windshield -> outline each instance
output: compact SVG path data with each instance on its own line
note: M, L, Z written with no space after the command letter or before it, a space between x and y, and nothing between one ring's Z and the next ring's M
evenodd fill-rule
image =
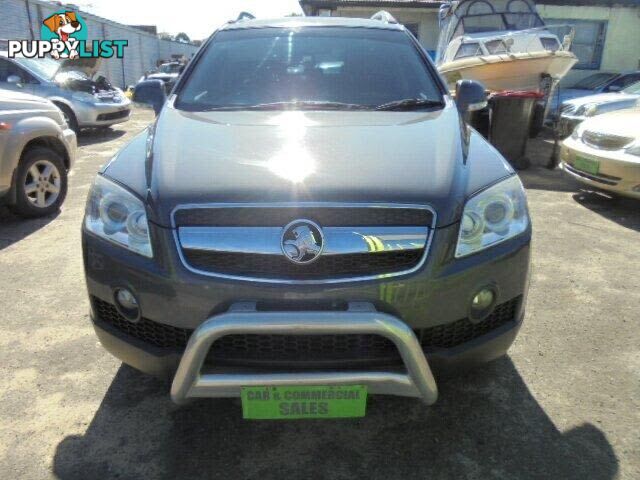
M324 109L355 108L370 108L405 99L421 99L420 108L429 108L428 101L442 103L441 93L425 62L405 32L376 29L329 27L307 27L302 29L272 28L231 30L218 33L198 62L175 102L177 108L188 110L209 110L217 108L241 108L269 104L276 108L305 108Z
M181 64L164 64L159 66L159 71L162 73L172 74L173 73L179 73L180 65Z
M622 90L622 92L629 94L640 94L640 82L636 82Z
M60 67L60 62L49 58L44 58L40 59L19 57L15 57L15 61L32 72L48 80L52 80L54 76Z
M577 89L585 89L592 90L597 88L603 85L611 80L617 76L617 74L605 73L597 73L589 76L577 82L572 88Z

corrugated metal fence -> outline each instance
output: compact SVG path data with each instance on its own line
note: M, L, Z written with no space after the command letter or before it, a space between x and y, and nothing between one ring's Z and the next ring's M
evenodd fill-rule
M88 41L107 39L114 40L127 39L129 44L124 50L124 56L121 60L116 57L101 60L100 72L108 78L110 82L122 88L135 84L144 73L156 66L157 60L169 60L175 55L183 55L189 59L198 47L188 44L160 39L150 33L81 11L79 11L87 26ZM42 21L55 12L66 7L37 0L0 0L4 21L0 23L0 39L39 39Z

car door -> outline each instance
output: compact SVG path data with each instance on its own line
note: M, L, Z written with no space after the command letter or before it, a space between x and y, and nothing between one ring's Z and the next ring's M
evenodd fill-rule
M0 57L0 88L3 89L33 94L33 87L38 84L38 81L28 72L14 62L8 59ZM16 82L10 81L13 78L18 77L20 81Z

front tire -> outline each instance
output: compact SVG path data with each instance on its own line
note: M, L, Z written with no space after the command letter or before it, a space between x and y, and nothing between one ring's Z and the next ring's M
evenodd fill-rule
M66 196L68 185L67 171L61 157L53 150L43 147L36 147L24 152L17 171L15 188L16 194L16 203L10 207L13 212L24 217L38 217L48 215L59 210Z

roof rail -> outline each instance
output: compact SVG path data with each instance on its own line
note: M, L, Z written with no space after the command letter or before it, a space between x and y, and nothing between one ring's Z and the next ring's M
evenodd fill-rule
M236 19L236 21L240 21L245 19L249 19L250 20L257 18L256 17L250 13L242 10Z
M376 13L372 16L369 18L372 20L376 20L384 22L384 23L397 24L398 22L390 13L384 10L381 10Z

